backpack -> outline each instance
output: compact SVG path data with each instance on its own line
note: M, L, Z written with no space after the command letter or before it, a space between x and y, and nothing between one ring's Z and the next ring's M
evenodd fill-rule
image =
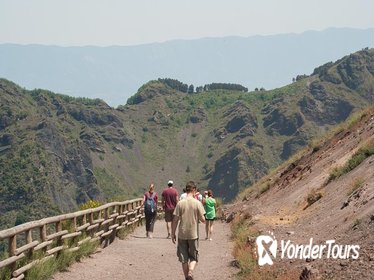
M146 200L144 205L144 209L145 213L150 214L156 212L157 208L157 207L156 203L154 199L155 195L155 193L153 193L150 197L150 194L148 193L146 193Z

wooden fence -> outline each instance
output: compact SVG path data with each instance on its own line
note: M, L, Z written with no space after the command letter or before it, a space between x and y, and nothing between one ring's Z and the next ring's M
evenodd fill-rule
M4 259L0 261L0 269L6 267L10 269L13 280L24 279L26 270L27 271L37 264L45 261L50 258L57 256L64 251L73 252L79 250L81 245L87 242L107 242L115 238L118 230L122 229L134 224L140 225L144 217L141 198L127 201L109 203L99 207L43 219L22 224L12 228L0 231L0 241L8 239L8 256ZM36 251L43 252L40 259L31 258ZM18 265L22 262L22 266Z

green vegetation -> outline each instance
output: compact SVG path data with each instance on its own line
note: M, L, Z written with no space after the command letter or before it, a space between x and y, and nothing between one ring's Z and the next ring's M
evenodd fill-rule
M302 209L304 210L306 209L319 200L323 197L323 196L321 192L316 190L317 189L312 189L308 195L307 194L306 201L306 206Z
M371 141L363 147L361 148L350 158L346 164L340 167L337 167L332 170L325 184L326 185L343 175L351 171L357 167L359 165L367 158L374 154L374 141Z
M0 221L0 228L7 226L17 225L28 221L31 219L39 218L41 213L55 214L59 213L56 206L52 205L44 191L49 185L49 175L50 171L46 161L46 155L41 149L38 144L31 143L31 140L25 140L16 152L10 152L4 155L0 155L0 175L1 179L0 200L4 212L9 212L17 210L16 216L8 215L4 215Z
M168 86L173 89L177 90L181 92L187 93L189 91L189 87L188 85L181 82L175 79L166 78L162 79L160 78L157 80L164 84ZM193 93L193 90L192 91Z
M355 219L352 225L352 228L356 228L357 227L361 224L361 220L359 219Z
M347 193L347 196L350 196L358 190L364 185L364 180L361 178L355 178L352 183Z
M212 84L207 84L203 86L196 87L196 92L198 93L206 91L222 90L237 91L244 92L248 92L248 88L245 87L239 84L227 83L210 83Z
M11 277L11 272L8 268L4 267L6 268L0 268L0 279L5 280L9 280L13 277Z
M73 263L79 261L83 258L88 256L94 252L98 246L98 242L92 242L88 241L81 244L79 250L72 252L63 251L56 257L52 257L38 263L26 272L26 279L33 280L46 280L51 278L53 274L59 271L63 271ZM39 252L33 254L30 258L24 259L20 262L18 262L18 268L28 263L39 260L45 257L44 253ZM11 275L10 270L6 268L2 268L0 271L0 279L6 280L11 279ZM85 236L80 238L80 240L84 240ZM79 242L77 240L75 243Z
M251 226L249 219L240 218L236 218L232 223L231 227L232 237L234 244L233 254L238 263L239 267L241 271L241 275L244 276L254 272L257 266L257 262L255 254L255 245L253 242L249 243L249 239L254 239L258 236L258 232L252 230L250 226Z
M85 105L90 106L95 106L106 103L102 100L98 98L94 99L83 97L74 97L62 94L54 93L50 91L41 89L35 89L31 91L30 92L31 96L36 100L37 100L42 97L45 96L52 99L52 101L61 99L60 100L65 102L68 103L73 103Z
M260 233L252 227L249 216L242 216L244 217L234 219L231 226L232 233L232 237L234 244L233 254L236 261L236 265L240 268L240 272L238 275L238 279L264 280L281 279L295 279L299 277L299 273L291 270L286 271L281 268L273 267L259 267L257 264L256 248L255 239Z
M80 211L81 210L84 210L94 208L96 208L102 205L102 203L98 201L94 200L89 200L89 201L79 206Z
M97 179L97 183L100 187L107 201L116 198L121 198L123 199L125 197L120 197L124 194L119 191L120 189L119 183L117 178L108 171L107 169L103 168L95 168L94 170L95 178Z
M126 238L129 234L133 233L136 227L136 226L137 225L133 224L131 225L119 230L117 233L117 237L122 240Z
M59 271L63 271L72 264L77 261L80 261L81 259L90 255L95 251L98 246L98 242L92 242L88 241L83 243L78 251L74 252L70 252L64 251L55 258L51 258L47 260L36 265L27 272L27 279L34 280L47 280L51 278L53 274Z
M256 198L258 198L260 196L264 193L268 191L269 189L270 191L271 186L270 182L267 182L265 185L260 188L258 194L257 193Z

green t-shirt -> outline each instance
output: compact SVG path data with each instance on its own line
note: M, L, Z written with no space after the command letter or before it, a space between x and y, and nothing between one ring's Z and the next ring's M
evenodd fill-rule
M208 197L207 199L206 197L205 203L206 219L214 219L216 217L216 213L215 208L216 202L214 198L210 197Z

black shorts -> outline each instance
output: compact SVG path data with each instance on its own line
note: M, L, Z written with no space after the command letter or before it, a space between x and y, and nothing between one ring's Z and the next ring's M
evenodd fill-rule
M165 221L168 222L172 222L173 218L174 209L165 209Z

